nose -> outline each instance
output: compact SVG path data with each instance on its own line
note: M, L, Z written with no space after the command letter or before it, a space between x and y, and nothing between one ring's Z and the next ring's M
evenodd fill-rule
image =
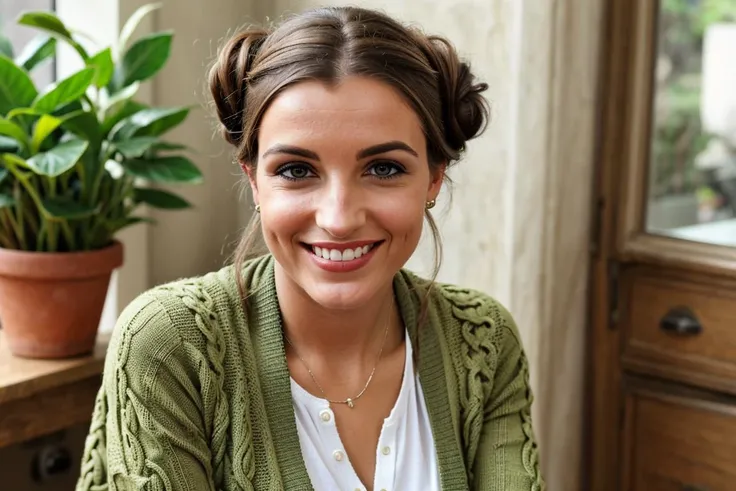
M348 238L355 232L365 225L366 219L365 203L359 188L342 182L334 181L324 189L324 195L318 200L316 214L316 225L335 238Z

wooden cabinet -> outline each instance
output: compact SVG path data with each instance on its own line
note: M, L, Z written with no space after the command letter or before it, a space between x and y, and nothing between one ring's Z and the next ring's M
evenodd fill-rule
M604 49L601 55L601 102L595 208L599 211L593 239L589 350L587 449L584 465L586 491L736 491L736 91L736 71L730 69L736 59L736 19L719 16L712 8L715 3L702 0L608 0Z
M673 386L659 385L633 380L628 383L625 398L624 454L622 488L634 491L701 491L732 490L736 485L736 441L733 437L736 433L736 406L733 400L713 398L709 393L688 393Z

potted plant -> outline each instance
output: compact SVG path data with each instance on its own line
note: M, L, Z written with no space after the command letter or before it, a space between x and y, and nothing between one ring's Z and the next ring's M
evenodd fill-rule
M18 23L39 29L42 33L14 58L9 41L0 37L0 321L10 350L17 356L41 358L62 358L89 352L93 348L112 270L123 264L122 245L113 238L119 230L148 219L134 214L141 203L164 209L181 209L190 206L183 198L147 184L197 183L203 175L191 161L180 154L186 147L165 141L162 136L187 118L189 107L152 108L135 100L140 83L154 76L165 65L170 53L172 32L157 32L128 43L140 19L159 6L150 4L138 10L126 23L115 45L88 52L76 34L51 12L26 12L19 17ZM84 65L79 71L48 86L38 89L29 75L35 67L54 56L58 42L66 43L77 52Z

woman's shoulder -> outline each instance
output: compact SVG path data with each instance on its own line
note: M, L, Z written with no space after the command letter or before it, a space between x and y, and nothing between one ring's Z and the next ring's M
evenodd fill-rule
M130 348L134 348L131 354L137 356L148 356L152 350L175 352L178 346L186 345L187 349L179 351L190 352L190 348L199 348L198 351L207 352L207 344L216 338L222 336L221 319L237 306L237 288L231 265L217 271L198 276L183 278L156 286L140 294L124 308L119 316L113 331L110 350L126 351Z

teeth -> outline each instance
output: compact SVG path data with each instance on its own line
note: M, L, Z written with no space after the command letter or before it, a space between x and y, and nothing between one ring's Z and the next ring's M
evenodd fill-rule
M313 246L313 251L316 256L332 261L350 261L361 257L361 256L366 254L372 249L373 245L368 245L352 249L347 249L343 251L335 249L330 249Z

